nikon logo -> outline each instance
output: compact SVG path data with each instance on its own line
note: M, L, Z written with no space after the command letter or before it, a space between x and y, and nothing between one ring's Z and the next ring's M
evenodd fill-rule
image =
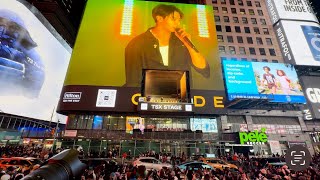
M69 99L76 100L74 99L80 100L81 98L81 92L65 92L63 99L64 100L71 100Z

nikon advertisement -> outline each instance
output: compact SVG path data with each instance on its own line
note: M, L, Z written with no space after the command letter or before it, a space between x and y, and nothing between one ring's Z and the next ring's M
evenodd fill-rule
M314 119L320 119L320 86L319 81L320 83L320 77L312 76L304 76L300 77L300 79L302 84L303 84L305 96L309 105L311 114Z
M217 114L225 112L224 107L225 95L214 20L212 7L203 5L119 0L108 1L100 0L87 1L86 9L82 20L61 95L58 112L67 114L72 111L113 112L119 112L136 113L141 90L143 79L143 70L156 70L189 72L190 96L193 100L194 106L193 112L197 114Z
M64 79L71 54L71 49L39 12L25 1L5 0L1 0L0 3L0 68L0 111L10 114L45 120L49 120L58 102Z

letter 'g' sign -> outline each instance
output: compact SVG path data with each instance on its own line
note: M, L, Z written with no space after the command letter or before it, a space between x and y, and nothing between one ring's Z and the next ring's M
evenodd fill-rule
M256 130L252 132L240 132L239 135L240 140L240 144L246 144L248 142L260 142L264 143L269 141L268 140L267 136L265 132L266 132L266 128L261 128L261 132L259 134L258 130Z

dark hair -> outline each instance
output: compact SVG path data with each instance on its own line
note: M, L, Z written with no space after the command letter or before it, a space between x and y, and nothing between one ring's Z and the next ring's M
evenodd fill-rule
M282 70L277 70L277 75L280 76L286 76L286 73ZM279 74L279 72L282 72L282 75Z
M177 6L171 5L160 4L158 5L157 6L153 8L152 12L152 16L155 22L157 22L156 17L159 16L163 17L164 18L168 16L169 15L173 14L174 12L178 12L180 15L182 19L184 15L182 11L176 7Z
M263 69L268 69L270 71L271 70L268 66L264 66Z

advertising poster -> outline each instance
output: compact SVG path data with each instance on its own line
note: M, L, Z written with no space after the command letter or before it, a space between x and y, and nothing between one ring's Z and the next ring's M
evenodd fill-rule
M301 76L300 79L304 89L305 96L307 100L310 111L310 112L307 109L306 113L310 113L309 118L314 119L320 119L320 77L314 76Z
M191 96L202 96L205 100L204 105L193 110L197 113L216 113L220 110L214 107L213 96L224 98L224 89L218 50L216 33L212 7L203 5L123 0L106 1L102 0L89 0L87 4L69 66L61 96L61 100L66 93L81 93L81 98L76 101L60 101L58 111L62 113L69 111L87 111L104 112L108 111L117 112L136 112L136 105L141 92L142 73L144 69L189 71ZM160 31L165 33L168 41L159 41L160 35ZM186 45L182 36L188 37L194 46Z
M190 121L191 130L193 131L200 130L204 133L218 133L217 122L217 120L216 119L200 118L191 118Z
M22 2L11 0L1 0L0 3L0 68L0 109L2 112L22 116L44 120L49 120L54 112L57 105L71 54L71 49L61 37L53 29L47 21L41 21L36 17L42 15L24 1ZM59 118L61 123L65 123L66 118L62 116ZM54 117L53 121L57 120Z
M318 22L318 20L314 13L311 5L309 1L307 0L265 0L273 25L274 24L280 20L298 20L309 21Z
M320 27L314 26L306 26L302 25L301 27L304 34L309 47L314 59L317 61L320 61Z
M139 129L143 134L145 127L145 119L140 117L127 116L126 119L126 133L133 134L133 130L135 129Z
M244 62L224 60L223 63L223 67L228 98L230 101L236 98L268 99L272 102L289 103L305 103L306 101L303 94L302 88L300 84L295 70L293 66L288 64L274 63L252 62Z

